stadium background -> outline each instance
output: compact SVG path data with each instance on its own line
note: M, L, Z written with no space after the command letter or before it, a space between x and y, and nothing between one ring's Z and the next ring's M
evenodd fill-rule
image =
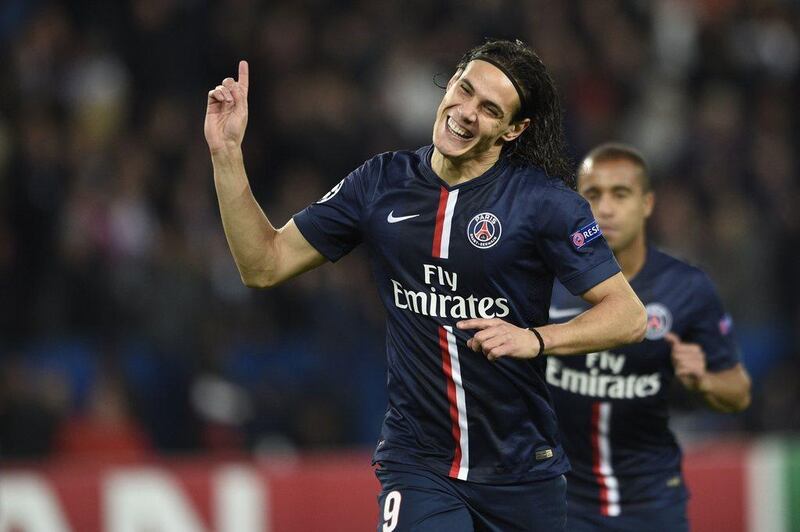
M800 429L798 274L800 270L800 181L798 177L798 67L800 63L800 4L791 0L518 1L273 1L133 0L122 2L7 0L0 4L0 461L3 471L46 471L83 464L196 460L300 464L309 453L346 464L355 451L359 470L369 474L367 451L377 434L385 402L382 316L362 251L268 292L249 291L240 282L221 231L202 126L206 93L246 58L251 64L251 102L245 154L252 187L274 224L282 224L372 154L429 143L433 113L442 93L433 79L446 80L461 53L487 36L521 38L538 50L562 92L569 143L576 159L596 143L614 138L637 145L650 161L659 196L651 228L655 243L704 267L716 282L734 321L746 364L754 379L754 405L740 416L717 416L682 403L674 426L690 449L737 449L727 466L743 470L743 504L752 506L764 482L782 494L778 529L800 529L800 453L790 436ZM9 528L9 486L0 470L0 530ZM765 505L739 520L766 519Z

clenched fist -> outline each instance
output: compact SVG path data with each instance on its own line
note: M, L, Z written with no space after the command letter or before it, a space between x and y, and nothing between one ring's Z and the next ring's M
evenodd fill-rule
M676 376L680 381L684 387L691 391L704 391L705 378L707 374L705 354L700 345L692 343L683 343L678 335L671 333L667 333L665 337L666 341L671 344L671 357Z

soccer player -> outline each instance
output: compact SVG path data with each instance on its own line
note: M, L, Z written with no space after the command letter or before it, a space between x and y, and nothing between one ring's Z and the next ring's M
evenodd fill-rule
M622 144L603 144L588 153L578 172L578 191L588 202L625 275L647 309L648 321L645 342L592 352L580 357L548 357L546 375L559 419L564 446L573 467L568 477L568 530L573 531L603 530L626 531L659 530L679 531L688 529L686 510L687 493L681 474L681 452L668 426L667 390L675 378L690 392L698 393L711 408L724 412L738 412L749 404L750 380L738 357L729 316L725 313L711 282L702 271L647 245L645 225L655 203L645 162L639 152ZM550 315L552 322L561 322L585 311L586 304L557 283L554 289Z
M559 441L557 424L544 379L544 354L561 355L598 350L642 340L646 314L600 235L587 203L561 180L568 177L557 93L539 58L521 42L493 41L470 50L458 64L435 115L432 144L413 151L388 152L371 158L279 230L272 226L253 197L245 172L241 145L247 120L248 65L240 62L238 81L228 78L208 93L205 127L225 234L245 285L268 288L328 261L335 261L363 242L369 248L374 279L387 313L388 407L373 459L381 485L378 531L562 531L566 517L565 472L569 466ZM557 277L591 308L566 324L546 326L553 278Z

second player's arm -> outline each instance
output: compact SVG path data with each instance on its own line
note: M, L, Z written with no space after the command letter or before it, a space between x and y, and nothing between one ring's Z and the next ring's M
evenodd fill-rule
M701 394L707 405L714 410L727 413L740 412L749 406L751 398L750 394L751 382L749 375L740 363L733 367L719 372L706 372L698 383L697 392Z
M671 347L671 358L676 377L686 389L701 395L708 406L717 411L729 413L744 410L750 403L751 380L743 365L739 362L730 368L719 371L711 371L707 369L707 353L715 348L711 345L703 345L693 342L684 342L677 334L670 332L664 337Z
M306 241L292 220L280 229L274 228L252 194L245 170L241 148L237 147L223 152L212 153L215 185L224 229L228 243L243 282L250 287L265 288L273 286L324 263L326 259Z

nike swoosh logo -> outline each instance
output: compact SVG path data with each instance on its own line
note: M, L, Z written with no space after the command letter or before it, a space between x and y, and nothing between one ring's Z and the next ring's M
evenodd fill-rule
M576 316L582 313L585 310L581 308L566 308L562 309L554 307L550 307L549 314L550 319L559 319Z
M387 222L391 224L396 223L417 217L420 214L415 214L411 215L395 217L393 214L392 210L387 217Z

